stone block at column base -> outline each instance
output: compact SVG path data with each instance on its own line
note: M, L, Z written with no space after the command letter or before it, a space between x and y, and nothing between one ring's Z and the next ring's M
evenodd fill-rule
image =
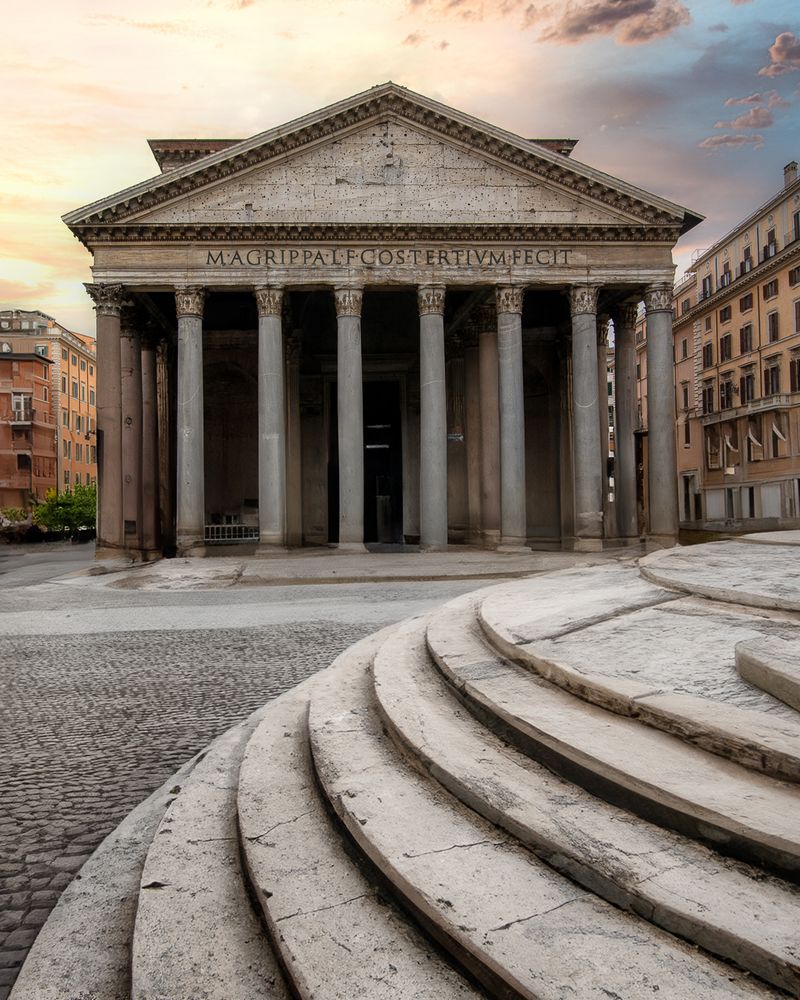
M604 550L603 538L579 537L574 538L573 551L578 552L598 552Z
M176 556L181 557L203 557L207 555L207 550L204 537L194 535L190 536L178 536L176 539Z
M647 534L645 542L645 548L646 552L650 552L677 546L679 544L677 535L671 534Z
M131 564L133 560L130 555L125 549L102 543L97 543L94 558L95 562L117 562L126 566Z
M335 551L343 553L368 553L368 550L362 542L339 542L334 545Z
M501 543L501 537L499 529L483 529L481 533L481 543L485 549L496 549Z
M530 554L532 549L526 544L527 539L510 536L508 537L501 537L500 541L496 548L496 552L504 554Z
M430 543L420 543L419 550L422 553L433 553L444 552L448 550L448 543L432 542Z

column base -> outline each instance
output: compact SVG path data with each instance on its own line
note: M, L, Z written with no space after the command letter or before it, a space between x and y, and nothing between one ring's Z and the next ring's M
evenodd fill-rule
M523 540L512 538L507 539L501 539L500 544L496 546L496 552L503 554L530 554L532 550L525 544Z
M336 551L344 553L368 553L366 546L361 542L338 542L334 547Z
M501 537L499 529L484 529L481 533L481 542L484 548L491 549L496 549L501 543Z
M207 549L204 538L200 538L193 536L179 537L176 540L176 557L205 557L207 554Z
M575 538L573 547L573 551L578 552L598 552L603 551L603 540L600 538Z
M667 534L647 534L645 542L645 548L646 552L650 552L677 546L679 544L677 535Z
M448 547L447 543L420 543L420 553L438 553L447 551Z

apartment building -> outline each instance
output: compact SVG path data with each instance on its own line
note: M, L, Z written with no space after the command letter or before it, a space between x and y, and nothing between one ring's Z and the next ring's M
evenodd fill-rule
M41 311L0 310L0 355L17 352L34 354L50 361L50 408L57 460L56 479L59 491L77 484L87 485L96 481L96 360L94 339L68 330L51 317Z
M28 508L33 500L44 498L46 491L56 485L57 470L54 429L51 405L51 360L34 353L18 353L6 351L0 354L0 507Z

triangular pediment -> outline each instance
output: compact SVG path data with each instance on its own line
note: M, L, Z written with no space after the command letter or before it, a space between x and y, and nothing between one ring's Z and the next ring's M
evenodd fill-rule
M420 225L657 226L685 229L698 218L680 207L593 169L558 153L388 83L309 116L238 143L65 216L64 220L79 236L86 227L123 226L273 226Z

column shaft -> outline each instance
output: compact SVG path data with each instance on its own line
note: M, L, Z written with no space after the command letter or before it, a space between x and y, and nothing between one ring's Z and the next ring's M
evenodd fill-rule
M142 395L141 342L138 328L139 318L131 305L122 310L121 363L122 450L124 545L133 555L140 556L142 545Z
M150 339L142 343L141 356L142 418L142 516L141 543L144 554L151 557L157 554L160 549L158 468L159 464L158 439L157 366L155 343Z
M287 439L287 545L292 546L301 546L303 542L302 451L302 441L300 395L300 359L301 349L300 330L287 340L286 381Z
M96 558L120 552L124 545L122 474L122 443L120 312L125 293L122 285L85 285L96 309L97 392L97 434L98 494Z
M672 285L665 285L648 289L645 296L647 315L646 321L648 440L649 532L653 544L666 546L676 544L679 524L675 427L676 422L672 325Z
M638 537L637 509L637 475L635 455L635 433L637 420L636 381L636 360L634 339L637 310L636 303L630 303L622 306L614 315L615 343L615 495L618 535L624 539L634 539Z
M500 424L500 541L502 546L515 547L524 546L527 539L526 516L524 405L521 321L524 290L510 286L497 289L497 312Z
M597 356L598 400L598 417L600 429L600 465L601 487L601 509L603 516L601 524L601 533L604 538L609 536L609 485L608 470L609 448L608 380L607 359L608 318L604 316L598 319Z
M420 314L420 546L426 550L442 550L447 546L447 424L444 336L444 312L445 290L443 286L422 286L418 291Z
M335 295L337 318L337 397L339 472L339 549L363 550L364 530L364 458L363 435L363 396L361 334L361 320L362 290L349 288L336 288Z
M470 330L465 341L465 427L467 479L468 527L467 542L476 545L481 543L481 450L480 391L478 333L477 328Z
M256 289L258 312L258 402L259 426L258 450L259 508L259 544L269 546L284 546L286 541L286 449L284 363L281 312L283 293L281 289L262 287Z
M176 543L179 554L184 554L204 544L205 507L204 496L204 441L202 317L204 290L199 288L187 288L176 291L178 323L177 422L177 476Z
M600 425L598 417L597 328L597 288L587 286L571 288L573 383L572 387L573 403L575 510L576 550L596 550L602 548L602 490Z
M488 547L496 547L500 540L500 431L499 370L497 328L497 316L492 306L477 314L481 326L478 344L480 425L481 534L483 544Z

